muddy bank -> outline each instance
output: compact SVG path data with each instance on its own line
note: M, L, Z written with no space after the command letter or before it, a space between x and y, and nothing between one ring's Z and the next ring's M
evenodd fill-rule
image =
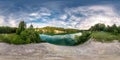
M96 60L120 60L120 43L116 42L108 43L94 42L96 41L89 40L89 41L81 45L75 46L60 46L47 43L34 44L20 45L11 45L4 43L0 43L0 60L91 60L89 59Z

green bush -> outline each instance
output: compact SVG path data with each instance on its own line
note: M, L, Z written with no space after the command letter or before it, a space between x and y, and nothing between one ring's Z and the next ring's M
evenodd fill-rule
M41 42L39 35L39 34L32 29L26 29L25 31L21 32L20 36L22 40L24 40L28 43L37 43Z
M2 42L11 43L11 39L12 41L15 36L15 34L0 34L0 41Z
M5 42L11 44L17 44L15 45L23 44L36 43L42 42L41 41L38 33L33 31L31 33L31 30L26 30L22 32L21 35L13 34L0 34L0 42Z
M89 32L83 32L81 36L77 36L75 37L76 41L76 45L81 44L82 44L87 41L88 41L88 40L90 37L91 33Z
M11 44L25 44L25 41L21 39L22 38L18 35L17 35L11 40Z

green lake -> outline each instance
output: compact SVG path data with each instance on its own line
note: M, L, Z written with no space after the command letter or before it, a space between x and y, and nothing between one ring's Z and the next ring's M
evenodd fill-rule
M80 33L73 33L75 34L71 34L59 35L52 35L40 34L40 37L42 40L52 44L61 45L71 46L75 44L76 42L75 37L76 35L79 36L82 34Z

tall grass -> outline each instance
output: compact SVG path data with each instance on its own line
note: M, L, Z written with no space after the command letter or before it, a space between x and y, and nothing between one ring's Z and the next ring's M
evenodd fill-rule
M0 34L0 42L12 43L10 41L14 38L15 34Z
M113 33L103 32L94 32L91 34L91 38L93 38L97 40L95 41L104 42L113 42L111 41L116 40L120 41L120 34L116 35L112 34Z

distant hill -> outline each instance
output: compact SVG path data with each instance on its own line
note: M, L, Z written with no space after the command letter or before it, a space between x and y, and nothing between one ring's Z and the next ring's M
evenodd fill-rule
M76 33L81 31L76 29L72 29L68 28L68 29L58 27L54 27L46 26L48 27L39 28L35 28L35 32L36 31L40 33L47 34L63 34Z

